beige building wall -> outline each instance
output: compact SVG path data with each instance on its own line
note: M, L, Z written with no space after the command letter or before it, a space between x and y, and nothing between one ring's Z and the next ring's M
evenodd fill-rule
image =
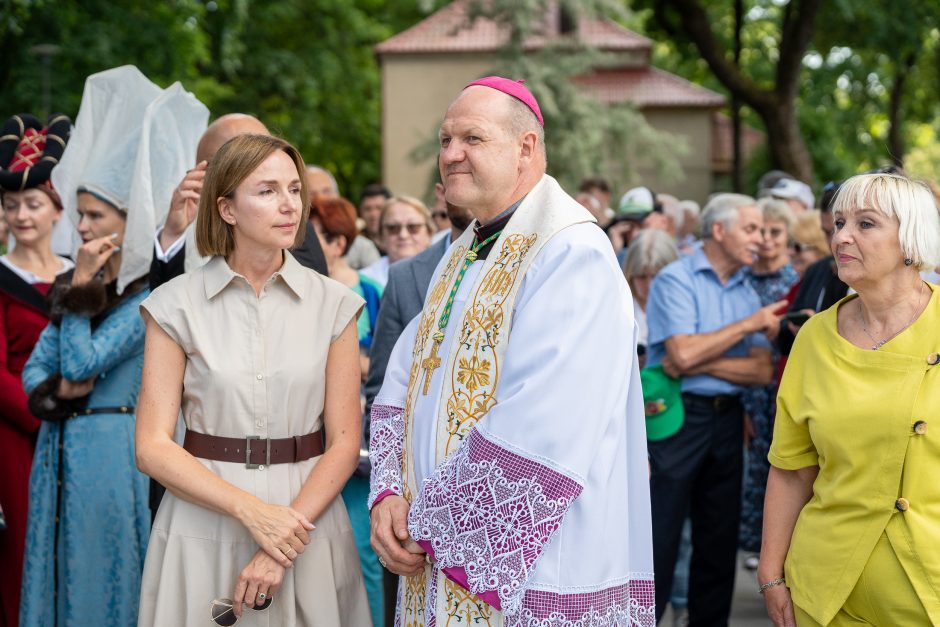
M684 138L688 149L685 155L680 158L683 174L682 178L673 182L666 182L657 171L640 169L643 184L660 193L669 193L681 199L691 199L704 204L712 190L712 146L711 109L695 108L677 109L643 109L642 113L650 125L658 130L665 131Z
M490 72L498 62L494 54L472 53L468 54L410 55L385 55L381 56L382 84L382 180L395 194L408 194L431 200L429 193L436 170L436 147L437 133L447 106L467 83ZM658 171L641 169L642 183L658 191L704 203L712 189L711 152L711 110L700 108L670 108L666 109L645 109L641 112L653 127L685 138L689 150L680 160L683 172L682 179L672 182L665 182ZM410 155L418 147L426 148L430 156L416 163Z
M474 53L468 54L411 55L383 55L380 60L382 76L382 171L383 181L395 194L408 194L426 198L431 175L435 172L437 134L448 105L468 82L486 75L496 64L495 55ZM432 155L416 164L410 154L418 147L428 147Z

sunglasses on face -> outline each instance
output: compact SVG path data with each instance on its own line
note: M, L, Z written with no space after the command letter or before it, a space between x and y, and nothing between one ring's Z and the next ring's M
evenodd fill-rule
M393 235L401 234L405 228L410 235L416 235L421 232L421 230L426 228L425 223L413 223L401 224L389 223L382 226L383 230L386 234Z
M800 254L803 252L816 252L816 247L798 242L793 242L791 246L796 254Z
M210 619L217 625L224 627L229 627L237 622L238 618L234 612L234 603L231 599L225 598L219 598L213 600L210 605ZM273 597L268 597L262 605L257 605L251 606L251 609L258 611L264 610L268 608L273 600Z

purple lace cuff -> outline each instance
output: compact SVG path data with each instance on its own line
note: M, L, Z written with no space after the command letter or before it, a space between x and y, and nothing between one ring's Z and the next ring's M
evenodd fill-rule
M448 575L478 597L490 591L498 595L499 603L490 603L510 615L519 610L526 585L534 569L535 563L572 502L581 492L583 486L559 472L493 442L474 428L457 450L439 466L432 477L425 481L409 512L409 530L415 541L429 541L429 550L442 570L457 569ZM465 583L456 579L462 569Z
M372 465L368 506L370 510L376 503L389 494L402 495L402 481L401 474L404 439L404 417L402 408L384 405L373 405L371 412L370 458Z
M462 567L445 567L440 570L450 579L469 591L469 585L466 570ZM492 606L497 610L501 610L501 603L498 594L494 591L482 591L476 594L477 598ZM435 556L430 540L418 540L417 544L423 548L434 562Z

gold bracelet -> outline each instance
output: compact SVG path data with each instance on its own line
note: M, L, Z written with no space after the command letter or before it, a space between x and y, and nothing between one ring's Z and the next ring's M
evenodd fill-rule
M761 585L758 590L759 594L763 595L766 589L777 586L785 583L785 577L781 577L767 582Z

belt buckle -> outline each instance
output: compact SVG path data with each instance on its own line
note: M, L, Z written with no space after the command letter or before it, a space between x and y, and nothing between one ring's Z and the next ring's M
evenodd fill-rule
M246 469L258 469L266 465L270 467L270 459L271 453L270 438L262 438L259 436L246 436L246 461L245 465ZM253 464L250 462L251 448L251 442L255 440L261 440L263 439L266 441L265 460L265 464Z

